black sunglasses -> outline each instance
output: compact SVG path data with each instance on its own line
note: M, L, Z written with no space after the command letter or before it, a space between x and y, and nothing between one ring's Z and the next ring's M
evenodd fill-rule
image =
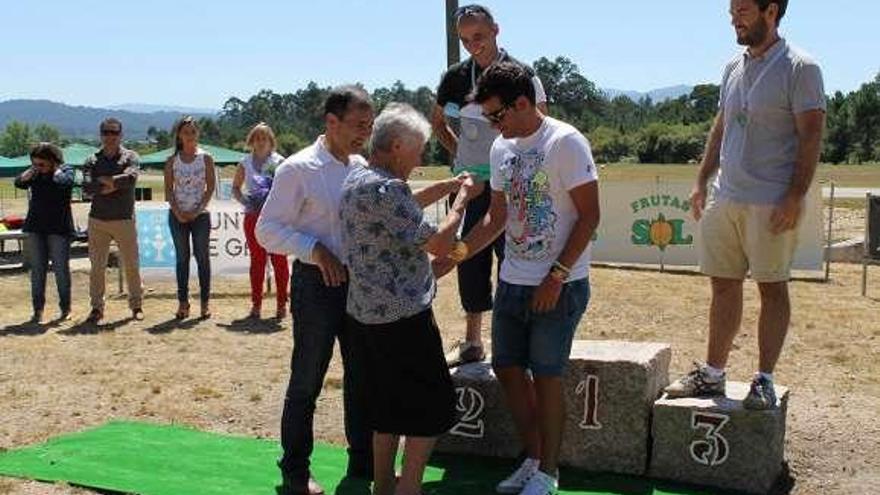
M487 113L482 113L483 116L489 121L494 124L499 124L504 118L507 112L513 105L511 104L505 104L498 109L494 111Z
M99 133L103 136L118 136L121 134L121 130L116 130L102 129Z

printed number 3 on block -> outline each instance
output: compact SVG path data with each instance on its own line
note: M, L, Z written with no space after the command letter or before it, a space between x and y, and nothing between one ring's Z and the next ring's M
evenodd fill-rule
M728 415L693 411L691 421L692 429L706 428L704 439L693 441L690 445L690 455L695 462L707 466L717 466L722 464L727 460L729 453L729 443L720 432L730 419Z

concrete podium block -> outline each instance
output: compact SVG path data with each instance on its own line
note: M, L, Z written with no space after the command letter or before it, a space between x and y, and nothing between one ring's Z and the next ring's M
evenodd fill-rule
M641 475L647 470L651 412L654 402L668 383L668 368L671 356L670 347L666 344L605 341L574 341L569 364L563 379L566 414L560 460L563 465L596 471L605 471ZM503 457L516 457L523 449L505 401L503 391L490 366L484 362L459 366L451 372L458 399L459 423L438 440L437 451Z
M503 391L489 363L469 363L450 370L457 398L456 407L459 422L448 432L439 438L435 449L440 452L514 458L522 451L522 445L503 395Z
M665 396L655 402L653 416L653 444L650 476L759 494L767 493L773 486L783 469L784 442L788 395L788 388L776 385L778 408L762 411L751 411L743 408L742 401L749 391L749 384L740 382L727 382L727 397L670 399Z
M668 382L668 369L671 357L671 350L668 344L609 341L574 341L572 348L569 365L564 378L566 421L560 457L561 464L591 471L603 471L639 475L645 474L648 464L652 406Z

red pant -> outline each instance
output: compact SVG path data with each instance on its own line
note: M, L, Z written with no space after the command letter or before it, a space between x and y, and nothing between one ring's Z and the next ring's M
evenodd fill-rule
M268 252L258 242L255 235L255 227L260 213L246 213L244 220L245 236L251 259L250 270L251 293L252 303L254 307L260 308L262 303L264 278ZM290 274L288 261L286 255L272 254L270 256L275 276L277 301L278 307L284 307L288 300L288 286Z

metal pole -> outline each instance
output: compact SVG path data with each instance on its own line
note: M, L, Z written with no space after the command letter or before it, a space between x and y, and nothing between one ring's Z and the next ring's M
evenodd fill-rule
M835 185L834 181L831 181L830 201L829 208L829 214L826 240L825 261L825 275L824 282L828 283L830 279L831 257L832 237L833 219L835 203Z
M865 216L865 226L863 247L862 272L862 297L866 296L867 284L867 267L869 254L869 247L870 241L869 237L870 219L870 207L872 194L869 191L866 195Z
M460 48L456 24L456 20L454 14L459 6L458 0L446 0L446 31L447 53L447 67L454 65L460 61Z
M660 252L660 272L663 273L665 272L665 258L663 249ZM661 179L658 174L655 178L655 194L660 194L660 183Z

